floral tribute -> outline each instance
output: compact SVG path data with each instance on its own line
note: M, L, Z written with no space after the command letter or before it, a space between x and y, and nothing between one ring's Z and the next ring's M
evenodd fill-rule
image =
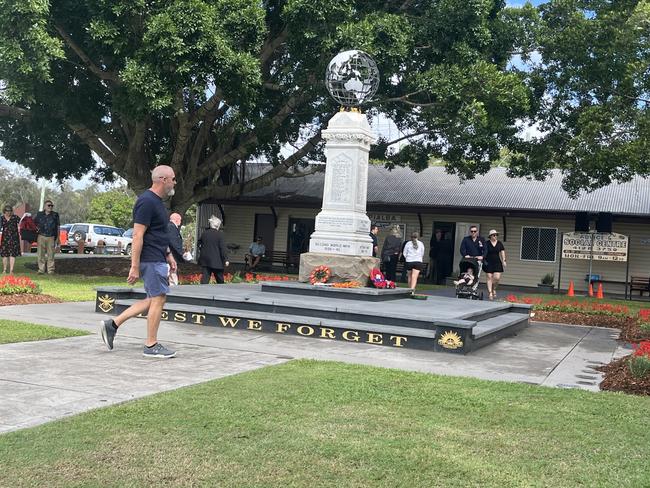
M331 270L325 265L315 267L310 274L310 283L313 285L317 283L326 283L331 276Z
M18 276L8 275L10 276L5 276L0 279L0 294L4 295L17 294L37 294L41 292L37 284L33 282L30 278L23 276Z
M634 347L634 352L630 358L628 364L631 374L636 377L644 377L650 374L650 341L642 341Z
M372 284L375 288L384 289L392 289L396 287L395 282L391 280L387 280L381 271L377 268L373 268L370 275L370 280Z
M333 282L332 287L337 288L358 288L363 287L361 283L357 281L348 281L346 282L334 283Z

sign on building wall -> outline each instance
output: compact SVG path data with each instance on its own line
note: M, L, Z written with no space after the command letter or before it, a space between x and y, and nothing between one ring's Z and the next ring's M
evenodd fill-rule
M582 259L589 260L592 255L592 238L593 240L593 260L598 261L614 261L625 262L628 258L628 236L616 233L592 233L570 232L563 235L562 246L562 255L563 259Z

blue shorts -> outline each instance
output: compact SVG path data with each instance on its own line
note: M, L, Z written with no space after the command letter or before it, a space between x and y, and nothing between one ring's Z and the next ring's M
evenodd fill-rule
M168 294L169 288L169 265L165 262L140 262L140 271L147 297L154 297Z

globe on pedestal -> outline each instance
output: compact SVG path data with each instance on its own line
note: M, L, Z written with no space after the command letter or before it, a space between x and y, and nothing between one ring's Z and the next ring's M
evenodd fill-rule
M360 50L348 50L340 53L333 58L328 65L326 72L326 86L331 96L340 104L347 107L355 107L370 100L377 91L379 84L379 73L376 63L370 55Z

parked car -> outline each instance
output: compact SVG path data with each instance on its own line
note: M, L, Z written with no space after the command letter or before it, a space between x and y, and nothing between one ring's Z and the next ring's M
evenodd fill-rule
M73 224L64 224L59 226L59 235L60 251L64 253L72 252L69 245L68 240L68 232L72 225ZM37 242L35 241L31 243L30 250L32 252L37 252Z
M110 253L115 253L120 252L124 254L130 255L132 238L123 236L122 229L113 226L91 223L74 223L68 232L68 245L73 252L77 252L79 240L84 242L84 253L90 253L101 252L102 246L98 249L98 243L103 241L103 252Z

